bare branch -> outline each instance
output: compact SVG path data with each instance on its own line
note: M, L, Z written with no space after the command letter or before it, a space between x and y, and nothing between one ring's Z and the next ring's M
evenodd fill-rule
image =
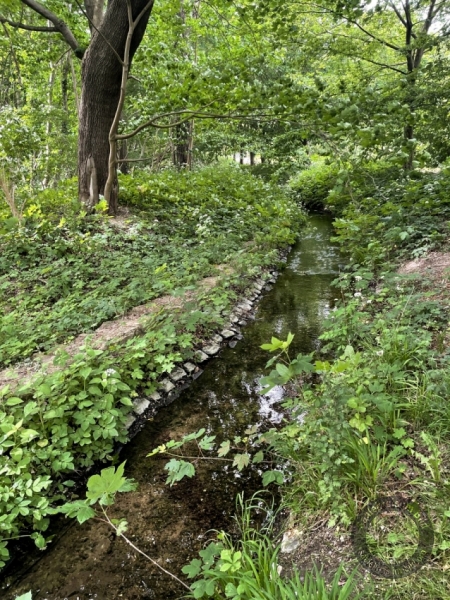
M22 0L20 1L42 17L53 23L56 30L61 34L68 45L69 45L78 57L80 53L80 46L74 35L66 23L54 13L44 6L35 0Z
M182 124L194 118L213 119L224 119L256 121L270 120L280 122L286 122L291 123L291 119L286 116L281 117L271 114L244 115L236 114L222 114L208 113L192 110L179 110L158 115L140 125L131 132L124 134L120 134L115 137L118 140L131 138L141 131L149 127L160 129L169 129ZM182 114L187 115L185 119L181 119L177 122L172 122L166 125L157 123L157 121L163 118Z
M26 30L30 31L45 32L58 32L57 28L52 26L44 27L46 26L34 26L12 21L0 15L0 23L9 25L12 27Z

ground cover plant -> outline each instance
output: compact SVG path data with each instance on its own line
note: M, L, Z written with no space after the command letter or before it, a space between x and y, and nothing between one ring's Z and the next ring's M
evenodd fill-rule
M131 208L124 231L114 228L102 213L86 219L69 195L45 194L27 207L22 224L14 223L2 236L2 342L3 362L8 365L38 349L48 349L78 333L91 330L103 321L160 295L193 288L198 280L217 271L215 265L227 262L234 271L215 288L201 292L182 310L158 311L146 319L142 336L98 350L89 346L89 340L71 360L63 350L57 354L58 371L43 375L13 390L6 386L1 392L0 431L0 468L2 476L0 488L0 560L8 559L7 541L29 534L39 547L45 547L45 532L55 508L80 478L77 473L98 461L110 460L116 443L127 441L125 423L134 397L155 391L158 377L172 370L176 362L193 357L193 346L223 323L233 301L263 266L277 262L277 249L295 241L304 218L299 208L280 191L241 172L239 167L225 166L182 174L167 172L158 175L123 179L124 200Z
M255 264L273 249L293 242L302 217L300 211L277 189L228 165L184 173L169 170L153 176L122 177L123 203L138 209L130 224L122 229L112 227L105 216L86 218L77 205L73 187L66 189L64 195L48 191L37 197L26 209L22 224L4 232L1 238L0 279L0 308L2 316L0 330L0 366L7 366L29 357L36 351L47 351L57 344L72 339L78 334L92 331L103 323L159 296L190 285L214 273L214 265L231 262L246 242L254 242L254 249L248 252Z

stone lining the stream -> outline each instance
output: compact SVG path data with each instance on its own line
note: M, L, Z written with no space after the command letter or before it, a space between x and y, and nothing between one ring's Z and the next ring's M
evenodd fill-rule
M239 302L234 308L228 318L228 323L222 330L217 332L198 349L194 353L194 362L187 362L176 366L171 373L158 382L158 392L145 396L137 397L133 402L133 410L128 417L125 426L128 431L129 440L135 436L144 425L146 420L155 416L159 409L172 403L203 371L198 365L206 362L217 356L222 348L227 345L233 348L242 337L240 333L240 326L244 326L248 319L254 319L253 312L256 304L263 292L271 289L269 283L274 283L279 274L276 270L264 273L247 291L247 297ZM281 260L286 260L285 256Z

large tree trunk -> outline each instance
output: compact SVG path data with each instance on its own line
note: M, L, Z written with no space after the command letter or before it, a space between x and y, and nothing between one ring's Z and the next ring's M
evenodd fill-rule
M127 3L123 0L110 0L106 13L98 31L94 31L92 40L83 58L82 71L82 90L80 110L78 152L79 198L89 211L99 195L103 195L108 174L109 144L109 133L113 122L119 99L122 73L122 65L118 58L123 59L126 40L129 26L127 12ZM130 54L131 61L143 37L153 4L152 3L135 29ZM116 177L109 208L111 215L117 211L118 183ZM133 0L133 20L146 6L149 0ZM95 173L97 190L95 187Z

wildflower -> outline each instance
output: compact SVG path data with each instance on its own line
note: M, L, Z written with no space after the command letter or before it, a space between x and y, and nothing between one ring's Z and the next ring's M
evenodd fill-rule
M358 281L362 280L362 277L360 276L355 276L355 280Z
M117 373L115 369L109 368L105 371L104 375L107 377L115 375Z
M360 292L356 292L355 294L354 292L354 297L358 298L362 297L362 293Z
M383 350L378 350L380 351L376 351L376 355L379 356L383 356L384 352Z

